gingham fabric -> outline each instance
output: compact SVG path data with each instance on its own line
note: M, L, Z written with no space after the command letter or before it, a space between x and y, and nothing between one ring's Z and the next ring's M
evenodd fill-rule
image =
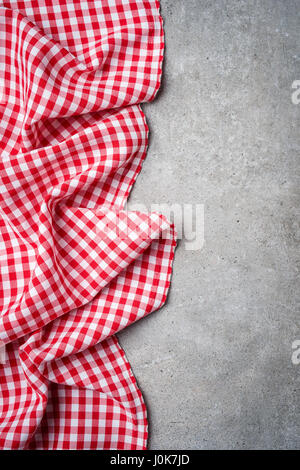
M0 369L0 449L145 449L147 444L147 419L144 401L115 333L160 307L165 301L169 285L175 242L174 228L162 215L151 213L127 212L125 204L146 153L148 129L139 103L152 100L159 88L163 50L163 33L158 0L0 0L0 228L0 335L2 358Z

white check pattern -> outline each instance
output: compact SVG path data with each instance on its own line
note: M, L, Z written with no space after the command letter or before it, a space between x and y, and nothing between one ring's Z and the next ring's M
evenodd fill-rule
M148 129L139 103L152 100L159 89L164 42L158 0L36 0L0 0L0 134L0 347L6 346L5 364L0 364L0 449L145 449L147 442L147 421L145 404L115 333L160 307L166 301L175 246L174 228L162 215L125 211L124 206L146 155Z

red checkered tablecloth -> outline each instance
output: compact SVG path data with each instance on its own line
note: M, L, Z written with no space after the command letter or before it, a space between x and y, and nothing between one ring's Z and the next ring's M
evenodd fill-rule
M147 442L147 419L144 401L115 333L160 307L165 301L169 285L175 244L174 228L161 214L126 211L125 203L146 155L148 129L139 103L152 100L159 88L163 50L163 32L158 0L145 0L0 0L0 320L0 342L2 353L0 368L0 449L145 449Z

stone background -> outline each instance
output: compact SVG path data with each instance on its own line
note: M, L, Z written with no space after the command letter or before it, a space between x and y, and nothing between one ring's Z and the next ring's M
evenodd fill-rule
M166 44L163 83L157 99L144 107L151 133L148 156L131 196L132 203L176 203L205 204L205 244L200 251L188 251L182 241L176 251L172 284L167 303L163 308L122 332L119 336L147 402L150 422L150 449L262 449L300 448L299 366L291 364L292 342L300 337L299 304L300 233L299 216L299 127L300 107L291 102L293 80L300 79L300 0L161 0L161 11L164 21Z

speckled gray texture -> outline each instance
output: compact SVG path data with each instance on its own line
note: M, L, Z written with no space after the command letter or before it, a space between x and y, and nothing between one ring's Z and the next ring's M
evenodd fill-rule
M291 363L292 342L300 336L299 287L300 252L299 197L299 129L300 107L291 102L291 83L300 77L300 0L210 0L161 0L161 10L165 25L166 45L163 82L157 100L143 107L152 133L148 155L131 197L131 201L143 203L203 203L205 212L205 244L201 251L186 251L182 242L177 248L171 288L167 304L160 310L122 332L119 336L147 402L150 422L149 448L154 449L262 449L300 448L300 404L299 383L300 367Z

